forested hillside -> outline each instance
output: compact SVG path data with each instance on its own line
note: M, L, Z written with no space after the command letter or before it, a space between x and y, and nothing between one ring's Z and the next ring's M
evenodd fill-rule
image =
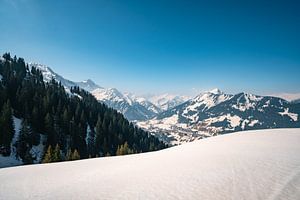
M3 156L9 156L13 153L11 149L15 149L15 153L16 157L26 163L31 163L37 158L33 155L31 150L33 146L43 142L44 152L42 161L49 162L101 156L129 154L157 150L167 147L156 138L148 133L136 127L125 119L123 115L99 102L89 93L77 87L72 88L70 93L67 93L62 85L54 80L48 83L44 83L42 74L39 70L33 67L28 67L23 58L11 57L9 53L5 53L0 61L0 153ZM12 141L16 132L13 117L21 119L22 123L17 140L13 143ZM41 137L46 139L42 142Z

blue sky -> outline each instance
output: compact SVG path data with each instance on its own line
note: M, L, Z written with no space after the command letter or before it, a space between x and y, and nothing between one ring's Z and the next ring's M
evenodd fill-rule
M191 94L217 87L227 92L233 93L243 91L264 94L280 93L284 92L293 93L300 93L300 1L201 1L164 1L138 0L76 1L0 0L0 50L1 54L8 51L29 61L39 62L48 65L55 71L69 79L78 81L90 78L103 87L115 87L121 90L139 93L159 93L166 92L184 94Z

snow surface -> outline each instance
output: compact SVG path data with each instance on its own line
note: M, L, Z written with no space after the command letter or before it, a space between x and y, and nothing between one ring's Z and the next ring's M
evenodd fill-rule
M300 151L300 129L271 129L267 130L240 132L209 138L156 152L123 156L90 159L78 161L15 167L0 169L0 199L10 200L25 199L152 199L238 199L299 199L300 193L300 161L298 152Z

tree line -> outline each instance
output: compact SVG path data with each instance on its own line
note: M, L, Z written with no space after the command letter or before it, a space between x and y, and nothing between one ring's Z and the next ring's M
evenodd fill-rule
M150 134L135 126L131 123L121 114L115 110L96 100L94 96L78 87L73 87L70 91L66 91L63 85L53 79L48 82L43 82L43 76L40 70L34 67L29 67L22 58L12 57L6 52L0 62L0 154L8 157L11 153L11 145L15 146L16 152L16 156L25 163L31 163L36 159L32 152L32 147L42 142L45 147L44 151L43 162L49 162L65 160L72 160L82 158L96 157L153 151L166 148L166 145ZM14 138L15 130L13 116L22 120L22 122L17 141L13 145L12 140ZM42 141L41 136L46 139Z

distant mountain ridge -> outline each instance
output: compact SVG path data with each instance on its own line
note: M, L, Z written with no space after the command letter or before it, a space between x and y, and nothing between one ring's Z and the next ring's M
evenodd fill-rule
M45 65L34 63L29 63L29 66L33 66L37 68L42 72L45 82L48 82L52 80L52 78L61 83L65 87L66 91L70 91L71 87L77 86L91 93L100 101L124 114L127 119L131 121L141 121L150 119L154 117L159 113L166 109L161 108L160 104L156 104L144 98L140 97L127 93L123 93L115 88L104 88L98 85L89 79L81 82L77 82L71 81L54 72L51 68ZM184 101L177 96L173 96L173 100L170 96L164 102L163 108L170 108L178 105Z
M256 95L244 93L239 93L235 95L226 94L216 89L200 94L194 98L176 107L161 113L153 119L143 122L138 122L137 124L147 130L156 134L162 139L170 143L177 144L193 140L204 137L236 131L272 128L277 128L300 127L299 114L300 116L300 104L295 104L280 98L274 97Z
M136 98L127 94L121 92L114 88L102 89L99 88L91 92L96 98L98 100L103 102L108 105L108 106L113 108L124 114L124 115L128 120L135 121L135 120L140 121L150 119L157 115L157 114L162 111L153 104L145 99L140 98Z
M190 99L190 97L181 95L174 95L166 93L167 94L155 95L151 96L147 99L162 110L165 111L174 107L181 104Z
M77 86L90 92L100 101L124 114L127 119L134 122L139 126L155 135L163 141L173 144L179 144L197 139L214 135L237 131L257 129L272 128L300 127L299 118L300 113L299 102L295 101L291 102L285 100L278 97L262 96L245 93L239 93L234 95L225 93L216 88L210 91L202 93L191 99L184 96L165 94L155 96L151 96L147 98L139 97L129 93L123 93L114 88L104 88L96 84L91 80L79 82L74 82L66 79L52 71L49 67L43 65L35 64L34 66L38 68L42 71L44 77L44 81L49 81L53 78L58 81L68 90L72 87Z

